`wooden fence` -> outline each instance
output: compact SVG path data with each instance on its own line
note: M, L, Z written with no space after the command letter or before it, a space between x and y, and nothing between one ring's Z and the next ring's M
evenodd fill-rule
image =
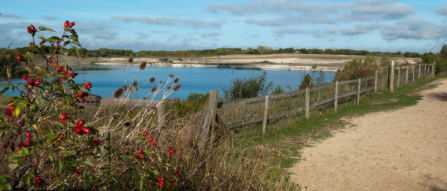
M293 115L302 115L309 119L309 112L331 107L333 107L336 113L338 104L354 100L359 104L362 94L374 91L376 93L380 90L389 88L392 81L395 88L400 88L417 80L434 74L435 63L429 65L412 65L402 66L395 68L394 79L390 77L391 68L384 68L376 70L375 75L367 78L344 81L338 81L296 91L279 94L270 95L237 100L228 102L217 103L218 91L214 90L210 90L210 98L207 110L205 122L202 131L202 137L206 137L209 131L209 127L211 127L211 134L214 130L214 123L220 123L227 128L231 129L253 124L262 124L263 134L266 130L267 122L277 119Z

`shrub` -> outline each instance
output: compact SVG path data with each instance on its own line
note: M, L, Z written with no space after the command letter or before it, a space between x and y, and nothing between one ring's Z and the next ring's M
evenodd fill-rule
M355 59L351 60L348 64L345 65L343 69L338 69L334 76L334 81L340 81L356 79L369 77L375 75L375 70L377 69L377 65L375 63L376 61L374 57L370 57L368 56L364 59Z
M226 100L234 100L247 98L256 97L262 95L266 95L268 91L269 87L270 87L274 84L272 82L266 85L267 74L264 70L261 74L253 75L248 78L234 78L230 80L230 87L226 88L225 86L221 86L221 87L223 91L225 101Z

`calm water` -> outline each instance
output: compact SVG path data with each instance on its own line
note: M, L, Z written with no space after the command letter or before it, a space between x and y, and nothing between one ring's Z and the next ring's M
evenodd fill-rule
M172 67L148 67L140 72L136 79L139 85L149 81L150 77L155 77L157 81L148 84L140 88L136 98L142 98L161 80L165 83L171 73L175 75L175 77L180 79L178 83L183 85L179 91L169 96L169 98L175 98L186 99L190 93L207 93L210 89L219 90L221 96L223 95L221 86L229 87L229 80L234 77L237 78L249 77L253 75L262 74L262 70L242 70L223 68L194 68ZM92 83L93 88L91 93L99 95L105 98L112 97L112 93L118 88L124 85L126 73L126 66L89 66L85 67L73 67L79 74L75 79L76 83L81 83L85 80ZM267 83L273 81L274 87L280 85L286 90L287 85L297 88L303 79L303 71L273 70L266 70L267 74ZM139 69L137 66L129 67L127 79L127 86L130 83ZM329 82L333 80L334 72L325 72L325 82ZM10 79L15 84L24 83L24 79ZM13 94L11 90L4 95L20 95L18 94ZM160 95L154 99L160 99Z

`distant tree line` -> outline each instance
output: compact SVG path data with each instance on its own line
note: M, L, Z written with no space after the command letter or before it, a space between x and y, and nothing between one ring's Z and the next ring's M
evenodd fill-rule
M84 48L80 48L79 51L81 57L180 57L190 57L213 56L241 54L274 54L283 53L290 54L294 53L301 54L318 54L341 55L357 55L380 56L396 56L410 58L417 58L421 57L421 54L413 52L391 52L369 51L363 50L341 49L322 49L314 48L310 49L302 48L298 49L290 48L280 48L276 50L266 46L259 46L256 48L249 47L244 50L240 48L222 48L198 50L181 50L173 51L157 50L153 51L149 50L143 50L136 52L130 50L101 48L96 50L89 50ZM43 46L42 49L47 54L54 50L54 47L48 46ZM18 50L24 48L8 49L7 54L14 55ZM68 51L68 55L76 55L75 50L71 48L69 49L62 48ZM3 47L0 51L6 51ZM33 52L34 54L38 54L38 52Z

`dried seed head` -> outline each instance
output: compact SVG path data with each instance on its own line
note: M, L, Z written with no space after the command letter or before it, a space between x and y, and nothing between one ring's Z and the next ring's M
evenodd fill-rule
M135 90L138 91L139 89L139 87L136 87Z
M176 115L173 115L169 117L169 120L172 121L178 118L177 117Z
M121 96L124 91L124 89L123 88L119 88L113 93L113 97L116 98L122 97Z
M177 83L179 80L179 78L177 78L172 82Z
M151 92L155 92L157 90L157 86L154 86L151 90Z
M174 77L174 74L169 74L169 77L172 78Z
M151 83L155 81L155 78L153 77L149 79L151 80L150 81Z
M127 89L127 85L123 85L122 87L124 91L125 90Z
M146 68L147 64L147 62L142 62L139 67L141 69L139 70L144 70Z
M161 79L159 82L160 83L162 83Z
M133 86L129 87L128 91L133 91L133 87L131 87Z
M127 127L128 127L133 123L130 121L128 121L123 124Z
M133 86L137 86L138 84L138 82L137 81L133 81L132 84Z
M171 89L171 85L170 84L167 88L167 90L170 90Z
M130 57L128 60L129 63L132 63L133 61L133 57Z
M174 87L174 91L178 91L181 87L183 85L179 84Z
M146 100L147 98L148 97L144 97L143 100Z

